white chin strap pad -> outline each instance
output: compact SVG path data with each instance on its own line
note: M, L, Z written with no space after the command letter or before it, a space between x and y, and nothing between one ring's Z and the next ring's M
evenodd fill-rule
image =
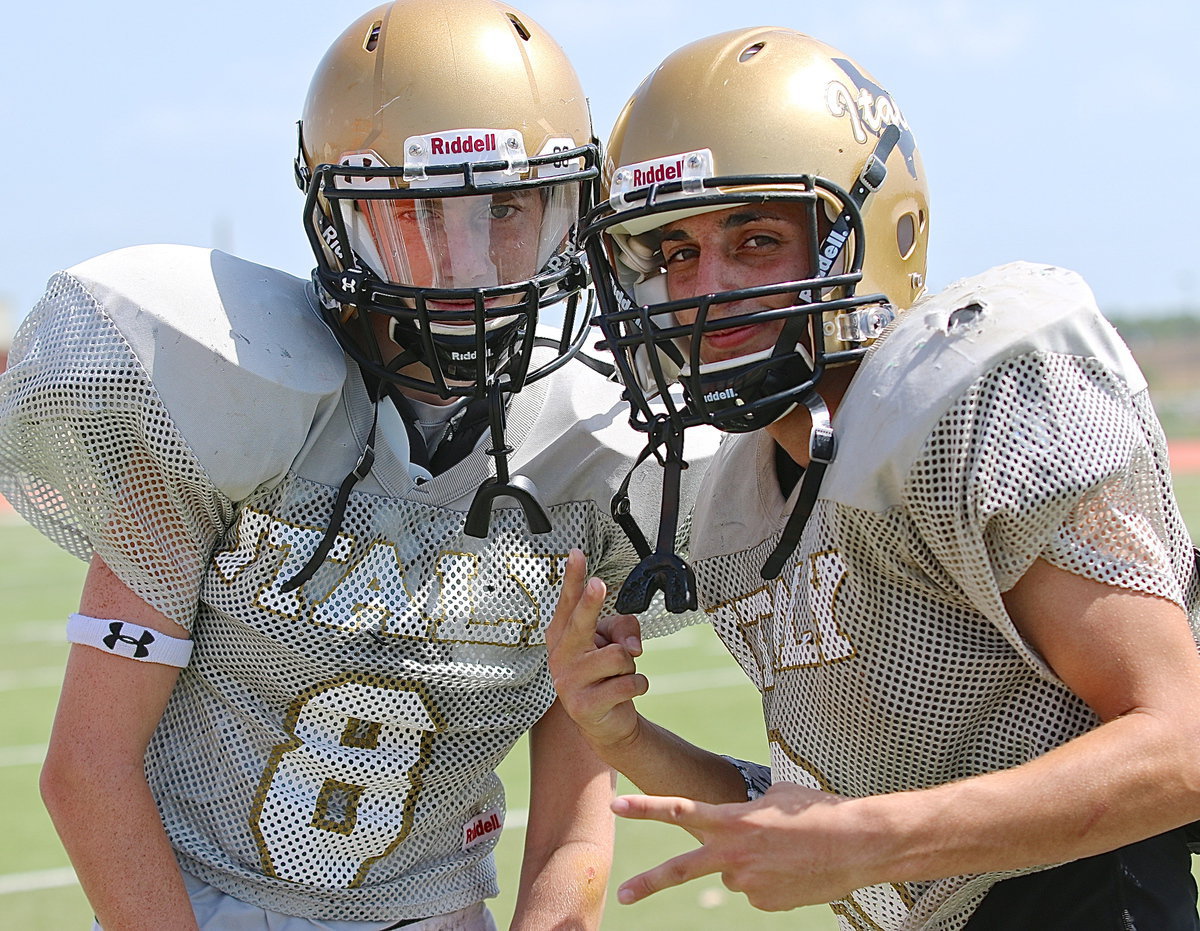
M668 295L665 275L657 274L632 286L635 302L642 306L651 306L668 301ZM659 392L646 348L640 346L634 353L633 361L635 373L641 388L648 397L652 397ZM676 382L680 366L663 353L657 352L664 377L668 383Z

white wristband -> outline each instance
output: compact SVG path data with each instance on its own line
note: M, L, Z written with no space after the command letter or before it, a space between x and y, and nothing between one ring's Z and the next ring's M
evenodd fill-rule
M86 645L135 660L185 668L189 663L193 647L193 640L173 637L128 621L95 618L78 614L70 614L67 625L67 642Z

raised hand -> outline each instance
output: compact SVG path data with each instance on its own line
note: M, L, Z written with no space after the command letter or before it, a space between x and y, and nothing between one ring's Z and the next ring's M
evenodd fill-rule
M603 758L605 747L618 747L634 740L640 721L631 699L647 692L647 679L636 672L635 658L642 650L637 620L630 615L599 619L606 592L605 584L597 578L586 579L585 557L580 550L572 550L568 557L562 591L547 636L550 671L562 705L587 739Z

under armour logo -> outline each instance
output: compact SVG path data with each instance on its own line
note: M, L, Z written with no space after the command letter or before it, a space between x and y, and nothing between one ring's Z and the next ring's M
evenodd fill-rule
M354 294L357 290L358 282L356 278L348 277L342 277L341 282L342 290L347 293Z
M135 638L122 634L124 623L119 621L111 623L109 627L111 634L103 638L104 645L111 650L115 650L117 642L122 642L134 646L134 658L140 659L149 655L148 646L156 640L155 636L150 630L143 630L141 638Z

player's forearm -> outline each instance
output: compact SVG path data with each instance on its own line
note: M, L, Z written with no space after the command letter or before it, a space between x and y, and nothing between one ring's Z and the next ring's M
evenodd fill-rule
M1200 819L1200 735L1187 732L1151 713L1135 712L1111 722L1023 766L920 791L853 801L859 823L888 827L870 843L881 858L873 881L939 878L952 875L1051 864L1102 853Z
M41 786L44 801L86 895L102 927L116 931L152 931L196 928L195 919L179 869L139 765L124 773L105 768L72 765L51 755L43 772Z
M530 731L530 805L518 897L512 927L524 931L567 928L590 929L599 928L612 857L615 822L610 808L615 775L588 747L579 730L557 700Z
M574 841L558 846L535 868L523 872L521 887L511 927L513 931L547 931L551 929L595 929L600 927L612 858L611 831L609 827L607 836L596 841Z
M636 727L629 739L594 748L604 761L624 775L645 794L679 796L712 803L738 802L747 800L745 782L735 766L721 756L696 746L639 714Z

